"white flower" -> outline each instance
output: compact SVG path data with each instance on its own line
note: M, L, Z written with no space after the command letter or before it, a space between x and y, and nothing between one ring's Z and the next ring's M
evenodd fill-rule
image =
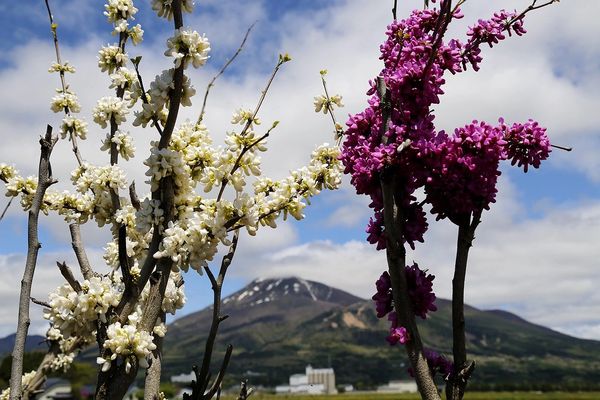
M34 370L23 375L21 381L22 387L28 386L36 374L36 371ZM8 388L3 390L0 394L0 400L9 400L10 398L10 388Z
M172 0L152 0L152 9L157 13L159 17L163 17L169 20L173 18L172 4ZM181 3L182 12L192 13L194 6L194 0L182 0Z
M17 172L15 168L11 166L4 163L0 163L0 180L7 182L10 178L11 179L17 175Z
M325 95L322 95L314 97L314 102L315 112L320 112L322 111L325 115L330 109L332 110L334 104L339 107L343 107L342 101L342 97L339 95L333 95L328 100Z
M111 82L110 88L119 88L129 90L132 86L134 82L137 82L137 74L133 71L130 70L125 67L120 67L116 72L110 75Z
M133 5L133 0L108 0L105 6L105 10L104 15L107 16L109 22L115 23L121 20L133 19L133 16L137 13L138 9Z
M126 160L134 157L135 147L134 147L132 138L127 132L117 131L113 137L108 133L106 137L102 143L101 150L106 151L110 151L111 144L114 144L118 153Z
M67 137L71 133L75 136L85 140L88 131L87 127L87 123L81 119L70 116L66 116L62 121L60 133L63 139Z
M254 113L250 110L244 110L240 108L233 115L231 121L232 124L237 124L244 125L249 122L250 122L256 125L260 125L260 120L258 117L254 117Z
M120 48L115 45L110 46L103 46L99 52L98 65L102 72L108 71L109 74L111 74L120 67L124 66L128 58L127 54L122 52Z
M152 336L149 332L137 329L136 325L129 324L123 325L119 322L108 325L107 332L107 339L104 343L104 348L111 350L112 355L110 359L97 358L97 363L103 365L102 370L105 371L110 369L111 361L120 356L124 358L127 373L131 367L130 358L133 357L137 358L140 366L147 368L148 364L145 358L157 347L153 342Z
M140 24L137 24L131 28L128 32L133 44L137 45L142 42L143 38L144 30L142 29Z
M127 108L125 101L117 97L107 96L109 97L104 97L99 100L96 106L93 110L93 120L103 128L107 128L107 124L111 122L111 118L114 118L114 122L118 125L124 122L129 111Z
M52 63L48 71L48 72L52 73L53 72L63 72L75 73L75 68L67 62L60 64L55 62L53 63Z
M201 36L198 32L183 28L180 28L175 31L175 35L167 40L167 44L168 48L164 54L175 58L175 67L178 68L183 64L185 69L190 61L191 61L194 67L197 68L205 64L208 58L208 54L210 50L210 44L204 35Z
M52 111L56 113L62 112L68 109L68 111L75 113L79 112L81 108L78 99L76 95L68 90L64 92L60 90L57 90L58 94L52 98L51 107Z

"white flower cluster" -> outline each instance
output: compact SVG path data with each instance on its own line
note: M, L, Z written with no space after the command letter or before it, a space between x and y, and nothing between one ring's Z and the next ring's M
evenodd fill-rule
M50 321L52 327L60 332L60 335L54 330L48 331L53 340L65 340L76 337L87 343L93 342L98 320L104 322L108 321L107 311L118 304L124 287L117 275L105 277L94 277L81 283L82 292L77 294L69 284L62 285L49 295L49 304L52 308L44 310L44 318Z
M152 9L156 12L159 17L167 18L169 20L173 19L172 0L152 0ZM181 3L182 12L192 13L194 6L194 0L182 0Z
M109 22L113 23L114 29L113 34L127 33L127 34L135 46L142 41L143 35L143 30L141 29L141 25L138 24L131 28L129 28L129 20L135 19L134 16L138 10L133 4L133 0L108 0L108 4L105 4L105 10L104 15L107 16Z
M125 67L120 67L117 71L112 74L110 74L111 84L109 88L118 88L126 90L131 90L133 84L137 82L137 76L135 72L130 70Z
M114 73L117 69L125 65L128 59L128 55L125 53L123 53L120 47L116 45L111 45L109 46L103 46L99 52L98 61L98 65L102 72L106 71L110 74Z
M251 121L252 124L259 125L261 123L259 118L254 116L254 113L250 110L245 110L240 108L233 114L231 122L233 124L237 124L244 125Z
M160 200L145 198L141 203L140 210L137 211L136 216L136 227L138 231L144 233L148 233L153 226L155 225L159 226L162 225L164 212L160 207Z
M0 163L0 180L6 182L10 179L14 178L17 174L17 172L15 168L11 166L4 163Z
M107 16L109 22L116 23L122 20L134 19L134 15L136 14L138 10L133 4L133 0L108 0L107 4L105 4L105 10L104 15Z
M22 385L23 388L29 385L32 380L36 374L35 370L24 374L21 381ZM0 400L9 400L10 398L10 387L5 389L0 393Z
M342 100L342 96L338 95L334 95L328 98L324 95L320 95L315 97L314 98L314 102L315 112L320 112L322 111L325 115L331 109L333 109L333 104L339 107L343 107Z
M6 196L11 197L16 197L21 195L21 204L24 210L29 210L31 207L34 195L38 185L37 177L31 176L24 178L16 174L6 182ZM47 210L42 203L41 209L44 212L48 211Z
M106 128L113 118L117 126L126 121L126 116L129 112L125 101L117 97L109 96L99 99L93 111L93 120L103 128Z
M48 72L52 73L53 72L63 73L67 72L71 73L75 73L75 68L67 62L61 64L54 62L54 64L53 62L48 70Z
M91 194L90 210L93 214L96 221L100 227L112 220L114 216L111 195L111 191L118 192L118 190L126 187L127 183L124 172L116 165L112 165L98 167L85 164L73 171L71 179L81 194Z
M152 119L155 115L161 121L166 121L167 111L169 104L169 97L174 87L174 69L163 70L161 75L157 75L154 80L150 85L147 95L150 103L142 104L142 112L135 112L136 119L133 123L134 126L141 126L145 127ZM184 75L182 88L181 103L182 106L191 106L191 98L195 95L196 91L188 77Z
M171 176L175 184L177 194L186 193L190 191L191 180L187 173L182 154L170 149L158 149L158 142L153 142L153 146L151 150L151 156L143 163L149 168L145 175L151 178L147 181L151 186L151 190L156 192L160 180L165 177Z
M62 138L64 139L70 134L85 140L88 132L87 123L81 119L70 116L66 116L62 121L60 133Z
M126 160L134 157L135 149L131 135L127 132L117 131L113 137L109 134L105 138L102 143L101 150L106 151L110 151L111 145L114 143L119 154Z
M51 105L51 110L56 113L65 111L76 113L80 111L81 109L77 96L72 92L68 90L64 91L57 89L58 94L52 98Z
M175 35L167 40L168 49L164 52L165 56L169 56L175 58L175 68L182 66L186 69L190 61L196 69L206 63L210 49L210 43L203 34L202 36L196 31L190 29L180 28L175 31Z
M132 357L136 358L140 366L144 368L149 367L146 358L156 346L153 342L152 334L143 330L138 330L137 326L131 322L122 326L119 321L108 326L107 333L107 339L104 343L104 348L111 350L111 356L107 359L100 357L97 358L97 363L102 365L102 371L105 372L109 370L112 362L120 355L124 358L126 374L130 372Z

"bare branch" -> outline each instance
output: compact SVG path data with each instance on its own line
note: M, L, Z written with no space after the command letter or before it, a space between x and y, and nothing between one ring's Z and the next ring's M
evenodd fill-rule
M31 302L38 305L48 308L51 308L50 304L46 302L39 300L33 297L30 297Z
M220 70L211 80L207 86L206 89L200 114L196 123L199 124L203 121L208 96L211 89L214 85L216 80L220 77L241 52L248 38L251 31L257 22L255 22L250 25L241 43L236 51L232 57L224 64Z
M38 173L38 183L29 213L28 224L28 249L25 269L21 283L18 320L15 339L15 343L12 354L12 361L10 385L11 392L10 399L17 400L21 398L22 390L23 358L25 341L30 323L29 312L29 305L32 283L37 262L38 251L41 246L38 239L38 219L46 189L57 181L53 180L50 158L54 146L58 140L57 136L52 136L52 127L48 124L45 136L40 139L41 152Z
M83 290L80 284L75 278L71 270L64 261L63 263L56 262L57 265L62 275L69 284L73 289L75 292L79 293Z
M73 223L69 225L69 227L71 236L72 244L80 269L84 279L89 280L94 276L99 275L93 271L90 264L83 244L81 238L81 234L80 225L77 223Z

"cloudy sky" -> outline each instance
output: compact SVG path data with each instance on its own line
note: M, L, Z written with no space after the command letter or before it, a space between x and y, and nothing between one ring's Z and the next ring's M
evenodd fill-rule
M438 128L450 130L476 119L494 122L502 115L509 122L534 118L547 127L553 143L575 147L572 153L555 151L542 169L525 173L506 167L500 180L500 195L478 230L467 277L466 301L479 308L510 310L527 319L579 337L600 339L600 245L600 89L600 2L570 0L529 14L526 22L527 36L509 39L494 49L485 49L481 72L448 77L442 103L436 107ZM289 52L294 61L285 65L269 94L260 115L265 124L281 120L263 159L264 174L278 178L305 164L314 146L332 140L330 121L313 111L312 98L322 92L319 71L327 68L329 90L343 95L345 107L337 116L342 120L365 107L367 82L379 72L378 48L391 17L391 1L336 0L332 1L263 0L259 1L201 0L192 16L186 16L186 24L208 35L213 50L208 66L191 74L192 82L200 93L228 56L235 51L249 24L258 22L241 56L211 92L205 122L217 141L221 140L235 108L253 108L279 53ZM375 280L386 267L385 255L366 243L364 231L369 216L368 201L355 195L346 178L342 190L323 194L306 210L306 220L282 224L276 231L262 230L256 238L243 237L225 289L229 294L257 277L295 275L324 282L366 298L372 294ZM36 141L48 122L58 128L60 117L49 111L49 101L58 85L57 76L46 73L54 55L43 1L1 2L0 17L4 32L0 41L0 162L14 164L24 176L35 173L39 148ZM111 94L108 79L95 65L99 46L115 41L102 15L102 2L52 1L61 39L63 58L77 67L78 73L68 77L72 89L79 95L86 118L99 97ZM26 216L14 203L0 225L0 337L15 331L16 307L26 248ZM409 257L436 275L435 290L440 297L450 297L456 229L447 222L432 223L426 239ZM62 280L54 264L56 260L74 263L66 224L53 216L42 218L40 258L32 295L41 299ZM157 20L144 2L136 19L146 31L144 44L129 51L130 56L143 55L142 70L148 81L171 63L162 56L172 26L164 20ZM142 185L144 168L141 163L156 132L132 129L138 156L124 166L131 179ZM493 13L496 2L468 1L464 7L465 18L452 27L450 34L463 39L468 25ZM206 277L186 275L188 299L184 314L208 305L211 295ZM55 174L67 188L68 174L76 165L67 142L59 142L52 159ZM80 146L85 160L104 164L107 155L98 151L104 132L92 124L88 139ZM92 261L99 270L106 232L90 226L83 231ZM40 311L34 304L32 330L38 333L45 331ZM400 17L423 4L420 0L401 1ZM184 111L183 117L196 118L202 99L196 98L193 107ZM506 9L524 9L528 1L502 1ZM2 209L8 200L0 198Z

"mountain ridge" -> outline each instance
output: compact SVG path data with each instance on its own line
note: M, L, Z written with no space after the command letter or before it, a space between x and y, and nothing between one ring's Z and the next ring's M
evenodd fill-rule
M384 339L389 328L388 321L376 317L373 302L321 283L296 277L256 278L243 288L223 299L222 312L230 317L222 323L215 351L221 355L226 344L234 344L234 352L229 370L232 378L239 379L248 371L254 372L255 384L274 385L284 383L291 373L302 371L306 364L335 367L339 383L352 383L359 387L370 387L395 379L408 379L403 348L391 349ZM467 343L470 356L479 362L473 382L481 388L492 385L516 385L523 388L550 385L579 388L600 380L600 342L587 339L578 339L529 322L514 314L501 310L482 310L466 305ZM165 342L165 373L172 374L190 371L191 363L200 363L212 311L210 307L178 319L171 323ZM451 303L444 299L437 299L438 311L426 320L418 321L426 346L451 356Z

